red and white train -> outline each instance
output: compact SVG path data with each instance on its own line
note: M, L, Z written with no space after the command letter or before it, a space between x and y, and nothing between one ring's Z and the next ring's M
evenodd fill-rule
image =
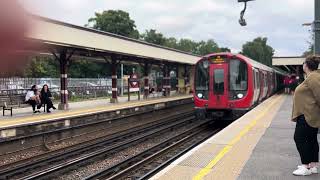
M283 81L285 74L281 72L260 63L240 54L224 53L208 54L202 58L196 63L194 79L194 99L196 114L199 117L211 117L226 120L231 120L243 114L279 90L283 87Z

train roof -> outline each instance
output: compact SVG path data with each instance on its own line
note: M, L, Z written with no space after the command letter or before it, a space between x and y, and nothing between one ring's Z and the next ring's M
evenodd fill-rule
M273 71L273 68L270 67L256 61L252 59L241 54L236 54L235 56L239 58L244 60L252 65L253 67L268 71Z

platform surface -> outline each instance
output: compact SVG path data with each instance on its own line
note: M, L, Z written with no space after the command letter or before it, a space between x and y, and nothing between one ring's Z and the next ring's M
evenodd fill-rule
M292 106L292 96L286 95L275 95L264 102L233 123L217 134L178 159L162 171L150 179L171 180L203 179L210 180L230 180L234 179L247 180L268 180L277 179L286 180L305 179L320 180L320 175L316 174L306 177L297 177L292 175L293 170L301 163L293 138L295 123L290 121Z
M50 120L53 120L64 117L71 117L83 115L93 113L109 111L113 111L118 109L122 109L131 107L140 106L159 103L168 101L172 101L182 99L191 98L191 95L176 95L168 97L157 97L149 98L146 100L138 100L136 96L131 97L131 101L129 103L127 97L118 97L118 103L110 103L109 99L88 100L88 101L77 102L69 103L69 110L53 110L49 113L41 112L43 111L43 107L40 109L41 113L33 114L31 106L30 107L15 109L13 111L13 116L8 115L4 116L0 116L0 128L2 128L31 123ZM8 111L5 113L10 114ZM57 103L55 106L57 107Z

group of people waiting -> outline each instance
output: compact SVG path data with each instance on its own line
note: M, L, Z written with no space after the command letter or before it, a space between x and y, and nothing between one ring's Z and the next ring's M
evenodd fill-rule
M29 91L27 93L25 99L26 103L31 105L33 110L33 113L40 113L40 111L39 109L43 106L41 105L46 104L46 112L48 113L52 112L50 110L51 108L55 110L57 108L53 105L52 100L53 98L51 93L49 89L47 84L44 84L40 92L39 91L36 85L33 85Z
M289 75L291 76L286 76L284 79L285 93L288 94L293 94L294 90L295 90L299 83L298 82L298 78L300 77L293 75Z

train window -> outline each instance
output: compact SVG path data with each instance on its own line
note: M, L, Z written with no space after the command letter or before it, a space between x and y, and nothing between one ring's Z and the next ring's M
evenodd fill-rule
M256 81L254 69L252 69L252 72L253 82L254 80L253 85L254 87L252 88L256 89Z
M204 99L208 99L209 83L209 69L207 63L209 62L202 61L197 64L195 71L195 91L196 89L197 93L201 93L201 98Z
M256 71L256 75L257 83L257 89L260 89L260 83L259 72Z
M255 89L258 89L258 75L256 71L254 71L255 87Z
M206 68L203 64L203 62L199 63L196 69L196 90L209 90L209 71L207 66Z
M248 75L247 64L244 62L239 60L233 59L234 60L230 60L230 76L229 78L230 84L229 84L231 92L232 91L242 91L247 90L248 80Z
M214 72L214 90L215 94L224 94L224 70L222 69L215 69Z
M267 76L268 75L264 74L264 87L267 88L268 86L267 87L267 82L268 78L267 80Z

